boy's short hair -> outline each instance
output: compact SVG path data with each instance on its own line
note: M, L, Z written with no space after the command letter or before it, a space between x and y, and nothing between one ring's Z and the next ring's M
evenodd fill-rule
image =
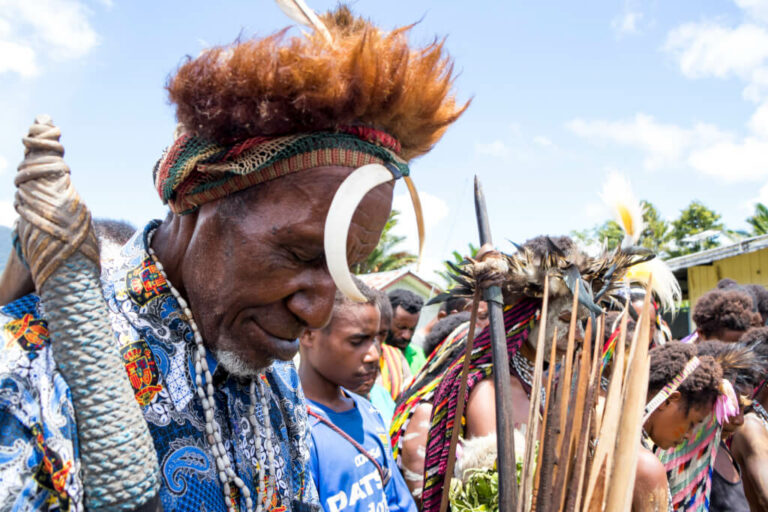
M330 322L323 329L328 332L333 323L333 319L337 311L352 306L373 305L378 307L376 291L361 281L358 277L352 276L353 281L356 285L358 289L366 300L367 301L361 303L353 300L346 296L344 293L337 289L335 294L334 301L333 311Z

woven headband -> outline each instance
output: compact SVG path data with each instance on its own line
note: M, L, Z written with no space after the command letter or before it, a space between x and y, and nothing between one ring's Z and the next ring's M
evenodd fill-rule
M410 174L407 162L398 156L400 143L388 134L368 127L356 126L343 128L336 132L322 132L275 137L254 137L227 147L189 134L182 134L165 152L155 167L154 182L161 199L176 214L190 213L203 204L255 185L299 171L324 166L339 166L355 168L374 163L382 164L404 176Z
M682 384L700 365L700 360L698 357L694 356L686 365L681 372L677 375L660 391L656 394L650 402L646 405L645 412L643 419L643 424L647 421L650 416L664 401L668 399L670 395L676 391Z

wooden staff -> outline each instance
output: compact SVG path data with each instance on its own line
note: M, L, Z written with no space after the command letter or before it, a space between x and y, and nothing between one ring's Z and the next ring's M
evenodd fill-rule
M470 320L470 325L466 345L464 358L457 399L457 405L453 420L453 427L442 491L440 508L440 512L446 512L449 504L450 490L450 486L456 460L455 455L457 443L466 401L466 393L469 369L471 364L471 356L473 351L477 317L479 304L480 290L478 286L474 293L472 310Z
M499 489L499 511L515 511L517 502L516 465L511 404L511 389L506 334L503 317L503 298L500 286L491 286L483 291L483 298L487 303L489 311L495 393ZM475 207L481 246L493 244L484 196L480 182L475 175Z

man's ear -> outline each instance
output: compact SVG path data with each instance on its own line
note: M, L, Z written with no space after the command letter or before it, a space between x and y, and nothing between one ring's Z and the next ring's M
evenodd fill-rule
M317 330L313 329L305 329L303 333L299 336L300 346L304 347L309 348L313 347L317 337Z

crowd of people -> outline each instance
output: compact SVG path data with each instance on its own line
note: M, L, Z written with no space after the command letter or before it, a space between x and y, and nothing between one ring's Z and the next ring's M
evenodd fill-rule
M504 255L486 246L456 272L456 284L441 296L438 315L420 322L425 299L408 289L374 290L348 271L375 249L391 208L394 182L403 179L420 209L408 162L428 152L469 106L454 99L452 62L440 41L416 49L407 41L408 27L385 32L343 7L318 17L301 2L279 2L294 19L310 27L308 33L289 38L284 32L207 51L183 64L167 85L181 125L152 173L157 192L170 212L133 233L114 223L93 223L70 183L59 132L50 119L38 118L24 141L27 150L19 172L14 250L0 282L4 344L0 352L0 510L283 511L440 511L456 477L497 471L497 391L516 431L524 432L532 416L557 399L550 391L563 374L562 356L584 345L597 347L596 410L620 411L624 400L610 392L613 376L625 373L623 354L647 328L650 353L645 410L638 428L631 510L768 511L768 289L727 279L697 300L692 313L695 331L675 341L661 315L681 299L675 277L647 250L637 247L637 226L627 228L621 247L590 256L569 237L537 236ZM491 308L502 316L501 350L506 339L508 369L494 366ZM511 383L506 398L493 378ZM499 494L486 480L482 494ZM497 286L499 294L479 294Z

